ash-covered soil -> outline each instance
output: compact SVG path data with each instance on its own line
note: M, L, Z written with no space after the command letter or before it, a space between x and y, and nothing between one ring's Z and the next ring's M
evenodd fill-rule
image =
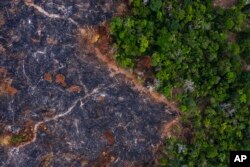
M176 112L154 99L148 94L138 91L132 82L122 74L111 75L109 68L93 54L83 51L79 45L79 39L78 32L81 27L91 27L111 18L116 4L111 0L17 0L1 0L0 5L0 166L9 167L21 167L52 166L56 167L103 166L127 167L132 166L153 166L155 153L159 145L165 140L162 136L162 126L176 118Z

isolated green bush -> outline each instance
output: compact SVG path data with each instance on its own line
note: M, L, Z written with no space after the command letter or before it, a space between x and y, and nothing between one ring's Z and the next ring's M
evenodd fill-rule
M125 17L113 19L110 24L111 31L115 41L114 47L117 49L116 59L121 66L132 68L135 66L135 62L142 56L150 55L152 60L152 70L156 79L161 83L157 90L164 94L167 98L172 98L180 103L180 109L184 112L183 117L183 124L187 125L194 133L192 142L186 139L180 138L172 138L167 140L166 147L166 155L162 160L162 165L167 166L227 166L229 154L229 150L241 150L250 149L250 123L249 116L250 94L250 73L244 72L244 64L250 63L250 37L248 1L241 0L234 6L228 9L217 8L213 7L211 0L149 0L146 4L141 0L133 0L131 4L131 13ZM182 89L179 94L172 96L172 89Z

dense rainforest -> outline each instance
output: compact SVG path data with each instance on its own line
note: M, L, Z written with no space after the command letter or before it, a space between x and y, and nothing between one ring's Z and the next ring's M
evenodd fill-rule
M212 0L132 0L130 3L130 11L128 15L114 18L110 24L111 32L114 39L114 47L116 50L115 58L122 67L135 69L137 61L146 56L151 59L150 71L154 77L154 81L153 85L155 89L165 95L167 98L177 102L182 112L181 117L181 128L176 127L176 134L168 138L165 145L164 153L160 161L162 166L227 166L229 162L229 150L250 150L250 122L249 118L250 96L250 69L248 68L250 63L250 0L240 0L234 6L227 8L215 7ZM182 129L188 129L188 134L185 134Z

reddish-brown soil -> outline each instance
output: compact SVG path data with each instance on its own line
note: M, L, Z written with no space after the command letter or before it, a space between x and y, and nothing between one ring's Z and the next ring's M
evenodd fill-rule
M12 79L7 76L7 71L4 67L0 67L0 95L5 95L7 94L13 96L18 92L18 90L12 86Z
M214 0L213 5L215 7L229 8L236 4L237 2L237 0Z
M127 12L128 14L128 2L124 1L124 2L119 3L116 8L116 12L115 15L118 16L122 16L126 14Z
M43 76L44 80L45 80L49 82L52 82L52 75L48 73L44 74L44 78Z
M169 122L163 126L162 127L162 137L164 138L174 136L178 136L180 132L179 130L181 126L180 123L180 117L177 117L177 118L173 120L170 122Z
M0 12L0 27L4 25L5 23L5 21L3 16Z
M67 87L67 91L71 93L80 93L82 89L80 86L76 85L71 85L68 89Z
M65 87L67 85L65 81L65 76L61 74L57 74L56 77L56 78L55 82Z
M106 131L103 133L103 137L106 141L107 139L107 141L109 145L113 145L115 143L115 139L114 134L110 131Z
M46 40L49 45L55 45L59 42L53 37L48 37Z

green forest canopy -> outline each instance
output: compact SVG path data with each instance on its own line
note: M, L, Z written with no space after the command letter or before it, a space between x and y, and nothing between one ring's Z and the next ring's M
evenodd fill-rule
M166 154L161 161L163 166L183 166L181 165L193 166L197 165L204 166L228 166L229 150L250 150L250 122L249 118L250 92L250 73L244 70L246 65L250 63L250 2L247 0L241 0L235 5L228 9L213 7L211 0L149 0L148 2L141 0L133 0L131 4L131 10L130 14L124 17L117 17L112 20L110 24L111 31L115 41L114 46L117 50L116 59L121 66L128 68L134 68L136 61L143 56L150 55L152 61L152 65L151 69L156 79L161 84L157 89L167 97L179 102L182 112L182 124L193 131L192 139L178 136L168 139L166 145ZM180 89L179 93L173 96L171 92L175 89Z

